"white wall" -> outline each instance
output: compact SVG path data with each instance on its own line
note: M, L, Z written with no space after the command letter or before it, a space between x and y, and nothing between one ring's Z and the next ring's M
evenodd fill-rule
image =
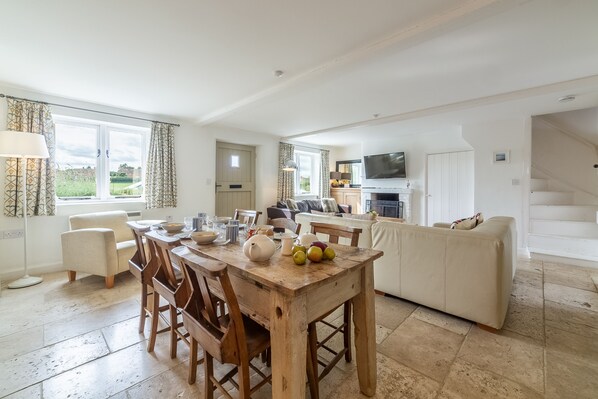
M149 115L93 104L86 103L3 87L0 87L0 92L10 95L109 112L182 124L175 131L175 150L177 162L178 208L171 208L146 210L143 202L83 204L57 205L56 216L29 217L28 251L28 263L31 274L62 270L60 233L68 230L68 216L75 214L111 210L141 210L144 219L161 219L170 216L176 221L202 210L213 215L214 209L215 146L217 140L256 146L256 207L265 213L266 207L276 201L276 174L278 155L278 137L239 130L217 127L207 127L201 128L188 121L182 121L159 115ZM23 268L23 239L0 240L0 274L7 279L18 276ZM133 124L139 126L149 126L149 122L141 122L130 119L54 107L53 112L62 114L118 123ZM23 229L22 219L5 217L0 211L0 230ZM0 130L6 130L6 100L0 102ZM0 192L4 190L5 163L2 159L0 163ZM5 194L0 194L3 201Z
M475 180L475 195L474 202L476 211L482 212L485 218L496 216L513 216L517 222L518 245L520 253L526 255L529 207L529 191L531 152L531 118L513 120L493 121L471 125L462 126L463 138L474 148ZM500 150L510 150L510 162L506 164L499 164L493 163L493 153Z
M598 196L598 179L593 165L598 162L598 156L594 145L566 134L551 125L546 123L540 118L532 118L532 164L542 173L546 173L552 178L565 183L569 185L568 190L575 189ZM589 202L583 204L596 203L596 197Z

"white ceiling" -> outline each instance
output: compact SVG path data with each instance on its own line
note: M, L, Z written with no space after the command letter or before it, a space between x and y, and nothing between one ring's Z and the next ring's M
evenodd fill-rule
M0 25L0 84L75 99L158 115L167 115L202 124L217 124L279 135L322 145L363 140L364 134L392 135L427 131L467 123L485 114L497 118L562 111L598 105L598 1L590 0L387 0L219 1L179 0L175 2L133 0L92 2L69 0L54 2L0 0L3 21ZM578 94L575 103L559 104L554 100L561 94ZM273 70L286 71L281 78L274 77Z

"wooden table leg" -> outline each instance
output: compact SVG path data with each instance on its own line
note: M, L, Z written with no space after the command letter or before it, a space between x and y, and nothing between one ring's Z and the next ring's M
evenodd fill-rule
M353 298L354 312L354 318L356 359L360 390L365 396L373 396L376 392L377 377L376 346L375 304L373 266L373 262L369 262L362 270L362 287L361 291L357 296Z
M270 328L272 355L272 390L273 398L298 398L305 399L307 337L306 306L306 299L304 295L296 297L287 297L273 290L271 296L271 309Z

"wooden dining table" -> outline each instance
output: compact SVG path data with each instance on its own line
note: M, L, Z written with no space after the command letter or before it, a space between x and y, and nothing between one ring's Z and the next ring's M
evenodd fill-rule
M199 255L227 263L230 277L242 312L270 330L272 361L272 392L274 398L305 398L306 381L307 328L309 323L351 299L353 303L353 314L356 361L360 391L369 397L375 394L377 380L375 315L373 261L383 255L382 251L333 244L329 244L336 252L336 258L318 263L308 262L304 265L296 265L291 256L284 256L279 249L267 262L253 262L243 255L242 243L222 245L199 245L190 240L182 240L183 244Z

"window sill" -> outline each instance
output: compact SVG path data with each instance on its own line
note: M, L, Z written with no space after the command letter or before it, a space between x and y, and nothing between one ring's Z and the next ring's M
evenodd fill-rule
M145 205L145 198L114 198L116 199L101 200L97 199L81 200L57 200L56 203L57 207L67 206L74 205L80 206L81 205L96 205L109 204L128 203L126 204L136 203Z

